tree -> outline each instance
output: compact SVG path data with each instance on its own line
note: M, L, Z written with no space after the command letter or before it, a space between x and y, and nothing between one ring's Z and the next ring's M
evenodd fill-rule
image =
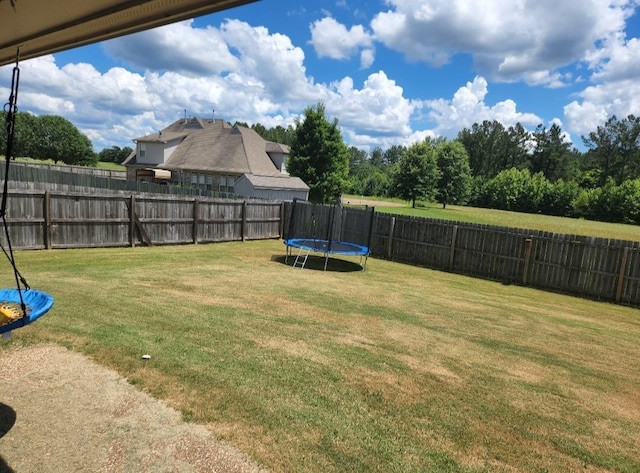
M436 193L439 174L434 147L429 139L422 142L411 145L402 155L396 172L393 179L393 195L405 200L412 202L412 207L415 208L417 200L432 200Z
M524 206L522 205L523 197L530 187L531 175L528 169L523 169L511 168L501 172L491 179L487 181L483 188L483 193L482 202L486 207L514 211L521 211Z
M133 151L131 147L127 147L121 148L117 146L113 146L110 148L106 148L98 153L98 157L99 161L104 162L112 162L120 164L130 155L132 151Z
M524 168L527 163L527 143L529 139L529 135L520 123L506 129L501 122L484 120L481 124L475 123L470 130L465 128L458 133L457 140L463 144L469 156L469 162L472 174L486 179L490 179L502 171L511 167Z
M384 152L383 161L386 166L392 166L396 164L400 161L402 154L406 151L406 147L401 145L393 145Z
M330 123L325 116L325 107L323 103L319 103L314 107L308 107L304 112L304 121L296 121L295 138L292 144L287 168L290 174L301 178L310 188L309 199L318 202L331 202L336 200L346 188L348 183L349 163L349 153L338 128L338 120L334 118Z
M603 126L598 126L597 130L582 138L585 145L589 150L586 155L587 169L601 169L599 185L604 185L608 178L612 178L617 185L628 179L635 179L640 177L640 117L630 115L620 121L614 114Z
M34 140L34 127L33 123L36 117L26 112L18 112L15 116L14 138L12 155L15 157L26 157L30 156ZM0 111L0 122L2 125L0 132L0 155L6 154L6 119L7 113L4 111Z
M95 165L98 156L93 152L91 141L83 134L68 120L60 116L44 115L34 118L34 145L32 157L43 160L50 159L57 163L61 161L66 164L81 165Z
M384 164L384 154L381 148L379 147L375 147L371 153L369 158L370 162L373 166L381 168Z
M465 148L459 141L448 141L441 144L437 147L435 152L440 175L437 185L437 191L436 200L445 208L448 203L457 204L466 202L471 190L471 176L469 164L469 158Z
M369 173L368 169L370 165L367 160L367 153L363 150L357 148L353 146L348 148L349 156L349 193L364 195L364 186L363 182Z
M542 125L539 125L533 135L535 147L530 156L530 164L529 168L532 174L540 172L549 180L554 182L560 179L570 179L575 177L577 169L577 154L571 150L571 144L565 140L560 126L555 123L548 129Z

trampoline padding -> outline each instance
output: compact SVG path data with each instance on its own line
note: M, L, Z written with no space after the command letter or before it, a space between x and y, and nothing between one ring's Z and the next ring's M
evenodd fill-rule
M369 249L365 246L351 242L333 241L330 242L325 239L294 238L283 241L289 247L293 247L325 254L337 254L351 256L367 256L369 253Z

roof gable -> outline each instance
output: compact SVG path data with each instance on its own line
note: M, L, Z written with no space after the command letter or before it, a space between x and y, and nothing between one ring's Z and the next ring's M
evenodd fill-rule
M288 154L288 146L266 141L254 130L246 127L229 125L226 121L220 119L208 120L199 118L179 119L157 133L135 139L139 143L168 143L178 139L179 144L163 164L162 168L178 170L194 170L234 174L257 174L265 176L282 174L271 159L267 151Z

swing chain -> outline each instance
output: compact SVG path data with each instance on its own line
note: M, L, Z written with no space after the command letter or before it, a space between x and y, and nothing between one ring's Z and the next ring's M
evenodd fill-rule
M17 104L20 73L19 63L20 57L20 51L18 47L16 58L16 62L13 72L9 101L5 104L4 109L6 113L6 135L5 172L2 199L0 207L0 216L2 220L8 251L0 243L0 247L12 266L21 306L23 312L23 316L26 316L27 309L22 294L22 288L29 291L30 287L25 279L20 273L17 267L14 256L10 238L10 234L6 218L10 162L13 157L13 144L15 136L15 124L17 113Z

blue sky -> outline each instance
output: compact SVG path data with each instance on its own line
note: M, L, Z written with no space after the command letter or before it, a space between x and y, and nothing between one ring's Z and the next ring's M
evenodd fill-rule
M455 137L459 130L481 120L497 120L508 126L519 122L532 131L539 124L559 123L575 146L582 147L581 135L588 134L612 115L640 114L640 0L337 0L263 0L253 4L97 44L22 62L19 110L35 113L65 116L93 141L95 151L112 146L132 146L135 138L158 131L184 115L221 118L271 126L292 124L307 107L323 101L329 118L338 118L346 143L367 150L399 144L410 144L429 136ZM11 67L0 68L0 96L8 96Z

